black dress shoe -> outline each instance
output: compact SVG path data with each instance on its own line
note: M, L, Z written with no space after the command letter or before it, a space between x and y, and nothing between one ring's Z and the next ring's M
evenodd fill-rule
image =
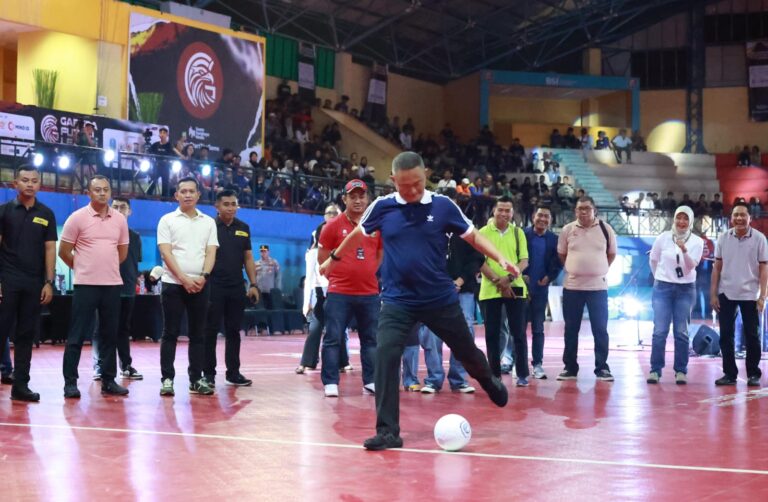
M737 379L725 375L715 381L715 385L720 386L725 386L736 385L737 383Z
M103 382L102 386L101 393L105 395L109 395L124 396L129 394L129 390L126 388L117 384L114 380Z
M39 393L34 392L29 389L26 385L22 386L18 386L14 385L11 390L11 399L18 401L37 402L41 399Z
M751 387L758 387L762 384L760 382L760 377L756 376L752 376L748 378L747 385Z
M12 385L14 383L15 379L13 375L14 374L3 374L0 378L0 383L8 385Z
M385 433L383 434L379 434L364 441L363 446L368 450L376 451L394 448L401 448L403 444L402 438L391 433Z
M81 396L80 392L77 387L77 383L69 383L64 385L64 397L66 398L79 399Z
M508 392L502 381L499 378L493 377L488 381L480 384L486 392L493 403L500 407L506 406L508 399Z

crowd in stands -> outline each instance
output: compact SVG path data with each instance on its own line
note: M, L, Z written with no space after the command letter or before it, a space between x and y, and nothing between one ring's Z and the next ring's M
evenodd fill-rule
M761 167L762 165L761 152L759 147L755 145L750 149L749 145L744 145L743 149L739 153L737 163L738 166L743 167Z

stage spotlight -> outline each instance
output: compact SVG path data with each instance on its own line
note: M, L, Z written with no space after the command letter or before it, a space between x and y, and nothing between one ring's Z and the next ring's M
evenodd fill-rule
M206 164L202 166L201 171L202 175L206 177L210 176L211 172L211 166L208 164Z
M181 170L182 169L182 165L180 161L176 160L172 162L171 169L174 174L178 174Z
M60 156L59 156L57 164L60 170L66 170L70 167L71 163L71 159L66 155L62 155Z
M33 158L33 165L38 168L42 166L45 160L43 154L39 153L34 153Z
M622 299L622 309L626 316L632 318L636 318L640 312L644 311L644 306L640 300L635 297L631 296L624 296Z
M149 171L151 166L149 160L145 159L142 159L139 166L141 173L145 173Z
M105 165L108 165L114 161L116 155L114 150L110 149L108 149L104 151L103 159Z

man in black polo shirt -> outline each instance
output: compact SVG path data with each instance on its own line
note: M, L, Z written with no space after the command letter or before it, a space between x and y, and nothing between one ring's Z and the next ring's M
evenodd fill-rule
M240 374L240 329L244 312L243 269L244 265L250 282L247 295L253 303L258 302L259 292L256 286L255 264L252 253L250 229L248 225L235 217L238 207L237 194L232 190L223 190L217 194L215 205L218 215L216 222L219 246L214 267L210 276L211 289L205 338L205 361L203 372L207 381L213 386L216 373L216 340L223 318L225 329L225 349L226 383L235 386L250 386L253 381Z
M159 128L159 141L152 144L149 149L150 154L157 156L154 160L154 179L151 187L147 189L148 194L151 189L157 194L157 184L162 177L162 197L168 197L172 193L170 185L170 166L171 160L162 158L163 157L177 157L178 155L169 140L169 130L165 127Z
M11 392L11 399L25 401L39 401L39 394L31 391L28 386L32 348L41 306L49 303L53 295L53 280L55 269L57 230L54 213L35 198L40 188L40 172L30 165L22 165L16 171L15 182L17 197L0 207L0 322L0 347L5 347L11 327L16 323L16 335L14 348L15 366L15 379Z

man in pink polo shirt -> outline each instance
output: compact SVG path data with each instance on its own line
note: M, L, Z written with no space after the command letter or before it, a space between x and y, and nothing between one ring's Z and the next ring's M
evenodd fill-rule
M557 380L576 380L579 369L577 358L579 332L582 321L584 306L587 306L594 341L595 363L595 374L598 380L614 381L607 362L609 346L609 336L607 331L608 305L606 274L617 253L616 236L611 226L596 218L596 208L593 198L582 195L577 201L575 209L577 220L564 226L558 240L557 252L565 267L566 275L563 293L563 314L565 323L563 360L565 367L563 372L558 375Z
M74 288L70 327L63 361L64 393L65 398L79 398L80 394L77 385L79 363L83 342L91 333L94 313L98 311L102 378L102 393L110 395L127 395L129 390L115 383L116 371L116 347L118 322L120 311L120 291L123 283L119 268L120 263L126 259L128 253L129 237L127 221L123 215L109 206L111 191L109 181L105 176L95 175L88 183L89 204L71 214L64 224L60 242L59 256L74 272Z

